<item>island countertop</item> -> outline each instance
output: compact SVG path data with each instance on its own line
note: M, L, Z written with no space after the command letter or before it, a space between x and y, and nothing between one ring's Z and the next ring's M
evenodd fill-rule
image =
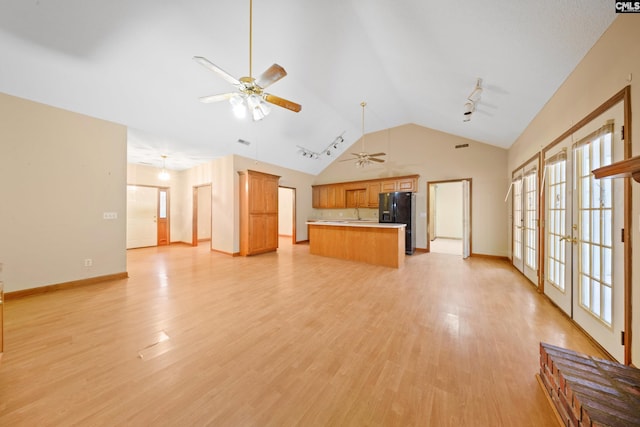
M395 223L380 223L375 221L363 220L307 220L306 225L316 225L339 226L349 226L362 227L385 228L403 228L407 226L405 224Z
M405 253L405 224L387 223L381 223L370 221L330 221L323 220L319 221L306 221L309 229L309 245L311 254L362 262L389 267L398 268L404 264Z

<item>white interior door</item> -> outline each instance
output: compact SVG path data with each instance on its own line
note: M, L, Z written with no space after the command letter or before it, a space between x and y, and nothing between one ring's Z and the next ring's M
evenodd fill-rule
M523 272L528 279L537 286L538 284L538 219L538 185L537 164L525 167L523 178L523 195L522 199L523 203L523 243Z
M571 146L571 139L568 138L546 153L544 161L545 168L543 185L545 201L545 264L544 293L559 307L568 315L572 316L572 249L570 234L572 213L571 209L572 191L571 172L573 163L571 157L566 155Z
M522 196L523 182L521 171L513 179L511 188L513 196L512 199L512 210L513 214L512 227L512 263L518 270L524 273L523 235L524 221Z
M127 188L127 249L152 246L156 246L158 241L157 221L158 199L158 189L154 187L146 187L129 185Z
M624 350L620 336L624 323L624 247L619 237L624 223L624 185L622 180L597 180L593 177L592 170L623 158L623 149L620 128L623 122L623 110L621 102L577 131L546 154L545 161L545 293L564 311L615 358L620 361L624 361Z
M538 286L538 201L537 158L513 173L511 191L513 191L512 206L512 264L520 271L534 284Z
M623 104L619 103L576 133L574 140L575 180L573 223L575 229L574 240L575 262L573 279L574 287L574 319L581 327L619 361L624 361L624 347L621 342L621 333L624 329L624 244L621 238L621 232L624 226L624 182L619 179L595 179L592 170L623 159L624 153L621 132L624 117Z

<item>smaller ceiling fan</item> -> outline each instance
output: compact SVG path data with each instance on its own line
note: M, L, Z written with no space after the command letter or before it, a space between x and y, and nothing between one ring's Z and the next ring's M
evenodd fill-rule
M362 151L358 153L349 153L352 155L357 157L354 158L342 160L342 162L347 161L351 161L355 160L356 167L363 167L368 165L373 162L382 163L386 160L377 158L377 157L387 155L383 152L369 154L365 150L365 141L364 120L364 116L365 108L367 104L363 101L360 105L362 106Z
M295 112L301 111L301 105L283 98L264 92L265 89L287 75L283 67L277 64L271 66L256 79L252 75L252 0L250 0L249 45L249 76L237 79L202 56L194 56L194 60L206 68L216 73L237 88L238 92L234 92L200 97L199 100L204 103L211 103L225 100L229 100L232 105L234 113L239 117L243 117L248 109L251 113L254 121L260 120L270 113L270 108L267 102Z

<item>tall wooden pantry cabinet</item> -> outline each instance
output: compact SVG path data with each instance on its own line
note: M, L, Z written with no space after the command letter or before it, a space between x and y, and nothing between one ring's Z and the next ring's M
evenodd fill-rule
M278 198L279 176L250 170L238 172L240 176L240 255L245 256L258 254L277 250L278 246Z

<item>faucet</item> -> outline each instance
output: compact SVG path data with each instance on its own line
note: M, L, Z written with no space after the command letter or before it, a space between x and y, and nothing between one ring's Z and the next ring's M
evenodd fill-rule
M359 212L359 208L357 207L356 206L355 211L357 220L361 220L360 214Z

